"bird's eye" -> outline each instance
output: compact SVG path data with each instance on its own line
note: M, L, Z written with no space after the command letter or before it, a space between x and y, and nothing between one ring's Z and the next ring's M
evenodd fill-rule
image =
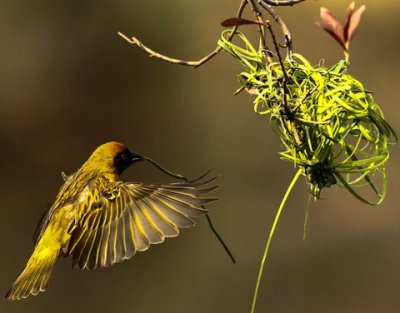
M124 160L127 158L127 155L124 153L123 152L120 156L121 159Z

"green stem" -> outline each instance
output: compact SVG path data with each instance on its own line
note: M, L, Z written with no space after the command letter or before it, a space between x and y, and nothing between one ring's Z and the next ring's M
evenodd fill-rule
M264 252L261 262L257 280L251 308L251 313L254 313L258 294L260 285L265 264L271 242L278 222L284 206L286 202L288 197L301 174L302 174L303 170L299 169L296 173L287 189L276 214L270 231Z

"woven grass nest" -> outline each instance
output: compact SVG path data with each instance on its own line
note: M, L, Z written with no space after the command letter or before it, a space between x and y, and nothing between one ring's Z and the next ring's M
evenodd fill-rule
M386 195L386 182L385 165L389 157L388 147L391 136L397 142L397 137L393 129L385 120L381 109L375 101L371 92L365 89L362 83L347 72L349 65L344 59L331 67L326 67L322 64L312 65L304 56L297 54L280 62L264 64L262 51L256 50L241 32L236 33L242 42L240 46L228 41L229 32L225 31L219 41L220 46L243 64L245 70L238 75L239 83L254 96L254 110L257 114L264 115L273 121L283 145L283 151L279 152L281 158L292 163L308 181L311 192L315 199L319 199L321 190L338 183L346 188L358 199L369 204L380 204ZM377 197L373 200L366 200L359 188L369 186Z

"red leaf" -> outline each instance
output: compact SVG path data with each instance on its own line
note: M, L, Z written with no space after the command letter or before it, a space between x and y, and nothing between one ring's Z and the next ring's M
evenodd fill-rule
M348 32L350 24L351 17L352 17L355 4L355 2L353 2L347 7L346 11L346 15L345 20L346 21L343 32L344 34L344 41L345 39L347 50L349 47L350 41L348 38Z
M256 25L266 25L264 24L259 22L236 17L232 17L234 18L229 18L220 23L222 24L221 25L225 27L232 27L236 26L253 24Z
M366 7L367 6L363 5L361 7L357 9L354 13L352 11L348 18L345 28L345 32L344 34L346 41L350 41L353 37L357 29L361 19L362 15L366 8ZM349 6L353 5L352 10L354 7L354 3L353 3Z
M321 21L317 23L317 27L318 26L326 31L342 46L344 50L348 50L346 48L344 34L342 25L333 14L331 11L326 8L322 7L321 6L320 13Z

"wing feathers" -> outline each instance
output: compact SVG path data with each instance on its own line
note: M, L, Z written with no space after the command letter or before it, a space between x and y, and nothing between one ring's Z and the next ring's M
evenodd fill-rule
M158 230L157 228L153 226L149 220L144 215L140 206L138 206L136 210L133 211L136 213L136 223L141 232L143 233L148 240L150 244L152 244L161 243L164 239L162 235Z
M181 186L165 186L163 189L166 191L177 193L190 195L199 196L203 194L208 193L220 187L218 186L206 187L202 188L198 188Z
M179 230L176 225L175 225L169 221L169 220L158 214L157 213L154 208L154 203L153 203L147 199L143 199L142 202L142 211L148 220L166 237L175 237L179 234Z
M148 240L141 231L137 222L137 214L135 210L134 209L132 213L131 210L128 210L130 215L132 218L130 223L133 235L133 239L135 246L138 251L143 251L147 250L149 246L149 242Z
M131 221L129 217L129 213L125 213L123 216L124 224L125 238L126 250L125 255L125 259L129 259L135 255L136 251L136 250L133 239L133 234L131 231L131 227L130 225Z
M117 259L117 231L115 223L117 221L113 221L110 225L110 229L109 246L108 253L109 263L111 264L115 263L116 257Z
M162 203L167 206L171 210L178 212L181 214L185 216L196 217L205 213L208 212L205 208L198 206L193 205L189 205L175 198L168 197L163 195L161 195L157 198L155 198L155 200ZM204 202L206 203L200 205L203 205L208 202Z
M100 267L107 267L111 265L110 261L108 258L109 241L110 233L110 225L105 225L104 227L104 231L101 244L101 251L100 258L99 263L100 261Z
M157 196L160 195L164 196L164 197L172 199L178 202L184 203L184 204L196 207L207 204L209 202L217 200L214 198L210 198L206 199L204 198L200 198L197 196L192 194L174 191L166 190L161 190L157 192Z
M159 198L161 197L155 198L155 197L148 200L153 203L153 207L156 212L171 223L178 227L182 228L183 227L189 227L194 225L194 221L191 219L186 215L180 212L176 209L169 203L163 199Z
M174 183L166 185L149 185L133 183L107 182L114 188L119 187L118 195L108 198L106 193L102 196L90 194L86 203L83 203L85 209L82 214L84 217L73 231L67 254L73 254L73 264L82 269L90 269L106 267L130 258L138 251L146 251L150 245L162 243L168 237L176 237L179 233L179 228L192 227L195 223L192 218L199 216L208 211L202 206L217 199L201 196L215 190L217 186L208 186L215 178L203 182L189 183ZM99 193L94 187L92 193ZM94 203L92 199L98 199Z

